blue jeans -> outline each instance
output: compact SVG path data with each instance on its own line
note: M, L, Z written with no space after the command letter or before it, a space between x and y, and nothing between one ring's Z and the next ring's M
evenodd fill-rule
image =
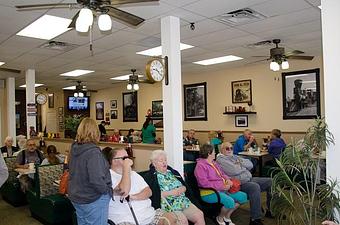
M107 225L108 216L108 212L110 197L107 193L107 195L102 195L100 198L93 202L88 204L79 204L72 202L72 203L76 210L77 217L77 221L78 225Z

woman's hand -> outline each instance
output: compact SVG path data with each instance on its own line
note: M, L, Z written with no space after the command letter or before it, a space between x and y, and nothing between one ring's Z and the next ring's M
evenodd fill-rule
M169 196L178 196L185 192L186 191L186 187L185 186L181 186L181 187L168 191L165 191L161 192L161 197L164 198L168 197Z
M321 225L339 225L331 221L325 221L321 223L323 224Z

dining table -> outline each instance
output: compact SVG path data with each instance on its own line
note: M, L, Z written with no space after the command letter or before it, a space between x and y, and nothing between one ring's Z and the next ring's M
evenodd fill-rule
M261 178L262 174L263 160L263 158L272 158L272 156L267 152L269 151L264 151L260 150L262 151L247 151L239 152L239 155L248 157L257 159L258 161L259 171L259 175Z

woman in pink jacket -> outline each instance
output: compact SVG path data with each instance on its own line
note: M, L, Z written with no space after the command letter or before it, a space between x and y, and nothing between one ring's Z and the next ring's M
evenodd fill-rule
M232 213L239 205L247 202L247 197L246 193L239 191L235 193L230 193L228 192L232 185L232 181L230 179L221 169L218 164L215 163L215 154L213 146L206 144L200 149L200 154L201 158L197 160L197 164L194 172L198 183L199 187L204 188L212 188L218 191L220 196L221 202L223 205L219 216L216 217L217 223L221 225L236 225L231 221L230 217ZM202 200L208 203L216 203L218 200L216 195L213 191L207 190L201 190L200 192Z

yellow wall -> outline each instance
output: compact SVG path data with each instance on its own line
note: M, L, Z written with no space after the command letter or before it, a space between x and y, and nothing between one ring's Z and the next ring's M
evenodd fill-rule
M225 106L232 105L231 98L231 81L250 79L252 80L252 90L254 107L258 115L249 115L249 128L255 131L269 131L275 127L287 132L304 132L313 120L282 120L282 84L280 72L273 72L269 70L269 63L266 64L254 65L207 73L183 74L182 83L189 84L203 82L207 82L208 121L185 121L183 125L184 129L211 130L242 131L244 128L236 128L234 124L234 116L227 116L222 114ZM122 92L126 92L126 83L120 84L115 84L112 88L101 90L91 95L91 117L95 119L95 102L104 101L105 112L109 112L110 108L110 100L117 100L118 110L118 120L111 120L110 128L128 129L131 128L140 129L145 119L147 109L151 108L151 101L161 99L161 84L148 85L150 84L142 84L138 93L138 122L122 123ZM318 57L311 61L290 61L291 69L286 72L293 71L318 68L321 68L321 110L323 115L323 88L322 59ZM244 103L243 106L248 106Z
M4 88L0 88L0 111L1 109L0 116L0 144L2 147L4 139L7 135L7 127L6 118L7 114L6 93L6 89Z

